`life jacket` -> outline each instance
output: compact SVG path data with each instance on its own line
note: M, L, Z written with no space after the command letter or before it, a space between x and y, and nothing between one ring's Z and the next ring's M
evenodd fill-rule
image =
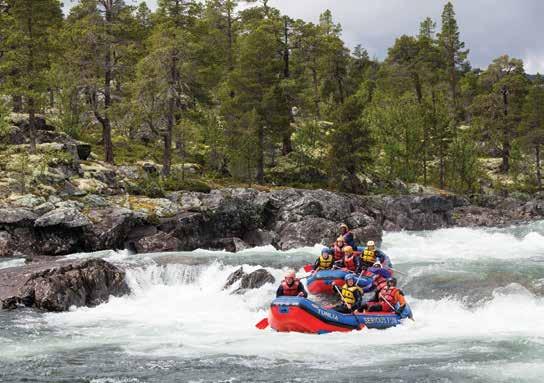
M365 249L361 255L361 258L363 262L371 264L374 264L376 260L376 250L373 250Z
M352 305L356 302L355 293L355 291L359 290L360 292L360 288L356 285L350 287L349 288L347 284L343 284L341 292L344 302Z
M343 260L344 266L345 268L351 271L356 271L355 255L351 255L350 257L344 257L344 262Z
M379 291L386 288L387 284L387 279L382 276L383 275L375 274L374 276L373 283L375 286L377 291Z
M299 292L298 290L300 282L297 278L290 287L285 281L286 280L282 281L281 285L283 290L283 295L286 296L296 296L300 293Z
M318 267L322 269L329 269L331 268L334 261L333 257L330 254L326 260L323 256L324 255L320 255L318 261L319 259L319 263Z
M343 254L342 249L335 244L334 247L334 260L337 261L341 260L342 259L344 255Z
M397 302L397 301L395 297L397 293L401 291L398 288L394 287L389 287L384 289L383 289L380 294L381 295L381 299L388 302L394 307Z

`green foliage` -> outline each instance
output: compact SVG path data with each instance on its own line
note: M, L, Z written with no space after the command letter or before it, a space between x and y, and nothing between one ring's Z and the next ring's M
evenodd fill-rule
M365 106L355 95L346 100L337 113L335 126L330 137L330 141L331 145L329 155L331 178L335 186L343 191L352 192L362 192L361 187L355 180L358 174L364 172L372 160L370 153L370 149L373 144L368 122L360 116Z
M471 70L452 2L444 6L439 33L432 18L422 19L417 36L403 35L397 38L383 63L369 57L367 50L358 44L351 53L342 40L342 28L328 9L322 12L317 23L291 19L265 1L240 2L235 0L159 0L157 11L122 0L79 0L62 21L58 0L0 0L0 99L27 113L45 112L50 122L72 137L92 142L94 154L116 164L135 163L143 159L162 163L163 177L144 175L127 186L130 192L159 197L167 190L208 190L208 186L185 174L183 164L196 162L203 176L220 180L223 184L263 184L321 187L364 193L368 177L382 190L393 191L400 181L422 183L461 192L474 192L488 176L498 187L541 188L540 157L544 128L542 79L529 83L520 60L502 55L484 70ZM495 179L481 170L487 158L502 157L502 174ZM45 154L40 170L45 173L50 154ZM0 117L0 131L11 128ZM0 114L7 114L7 106L1 104Z
M194 179L182 179L178 177L173 176L162 179L162 185L165 190L172 191L176 191L183 190L187 191L196 192L209 193L211 190L210 186L202 180Z

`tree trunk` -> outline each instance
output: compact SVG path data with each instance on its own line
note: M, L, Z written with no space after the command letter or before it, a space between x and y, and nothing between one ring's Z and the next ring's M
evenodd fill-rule
M416 95L418 102L419 105L423 104L422 103L423 96L422 91L422 87L420 79L418 74L417 72L412 74Z
M256 179L257 183L262 184L264 183L264 135L265 137L264 130L264 126L261 124L258 129L258 149L257 166L257 170Z
M105 49L106 50L104 64L105 71L104 82L104 115L101 121L103 127L102 134L102 138L104 149L105 162L113 164L114 160L113 148L111 134L111 124L109 118L109 109L112 103L111 94L112 68L112 55L110 43L111 42L107 41ZM106 6L105 13L105 19L107 28L108 38L111 37L112 31L112 9Z
M34 98L30 97L28 100L28 104L29 124L29 130L30 148L30 152L35 154L36 150L36 144L35 121L35 103Z
M452 52L450 56L450 88L452 96L452 118L454 122L454 135L457 125L457 107L458 109L457 100L457 77L455 61L455 52Z
M542 190L542 180L541 171L540 150L540 144L536 144L535 147L535 151L536 179L539 192L540 191Z
M163 164L162 174L166 177L170 175L171 167L171 154L172 138L175 121L175 107L176 103L175 94L175 89L177 70L177 52L173 51L171 58L171 63L169 77L169 94L166 131L164 135Z
M441 189L445 189L445 159L444 136L444 131L442 127L438 136L439 142L439 185ZM433 88L432 94L433 116L433 129L436 133L437 127L437 123L436 100L436 94Z
M282 154L287 155L293 151L291 137L291 124L294 119L291 106L290 98L288 94L286 94L288 110L288 120L287 124L284 128L282 136ZM283 59L284 63L283 74L285 79L288 79L290 76L290 53L289 49L288 20L287 16L284 16L284 40Z
M19 95L12 95L12 99L13 111L15 113L21 113L23 110L23 100L21 96Z
M319 88L319 84L318 80L317 71L315 67L312 67L311 72L312 70L312 78L314 89L314 97L315 111L317 120L321 120L320 111L320 105Z
M228 0L227 7L227 26L228 48L228 68L229 72L234 69L233 50L233 18L232 14L233 10L232 3Z
M502 157L501 172L506 175L509 171L510 165L509 161L510 157L511 147L510 128L508 120L508 108L509 104L508 95L509 94L508 89L504 88L501 91L503 98L503 108L504 120L502 144Z

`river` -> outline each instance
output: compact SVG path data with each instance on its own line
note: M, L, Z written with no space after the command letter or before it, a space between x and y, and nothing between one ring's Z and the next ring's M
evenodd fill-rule
M102 257L112 262L128 266L127 279L132 293L94 308L81 308L62 313L40 313L27 309L0 312L0 382L81 382L104 383L177 382L533 382L544 382L544 221L506 229L478 229L458 228L424 232L386 233L382 246L392 259L397 269L408 275L399 277L416 318L392 329L313 335L257 330L253 325L263 318L277 286L267 285L240 295L232 295L222 287L228 275L242 265L247 272L264 266L279 280L285 267L302 265L316 258L319 247L280 252L268 247L249 250L234 254L206 251L133 256L124 251L75 254L70 257ZM0 260L0 267L20 265L22 260Z

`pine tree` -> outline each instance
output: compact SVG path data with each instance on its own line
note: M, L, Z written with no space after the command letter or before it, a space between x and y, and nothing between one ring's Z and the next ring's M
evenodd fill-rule
M34 152L36 147L35 116L43 104L48 88L47 75L51 65L51 57L55 52L54 35L56 30L61 26L62 20L61 5L58 0L6 0L3 9L3 20L0 27L4 28L0 32L0 52L3 52L0 70L5 79L3 86L6 93L22 97L24 101L24 108L29 116L29 134L31 151Z
M365 192L365 185L361 185L358 176L366 171L371 162L371 153L372 139L367 121L361 117L364 109L364 103L355 96L351 96L342 104L336 114L335 121L335 126L330 138L330 147L329 158L331 179L333 186L342 191L357 193Z
M500 149L502 159L501 170L504 174L509 173L512 142L516 135L516 130L521 121L522 108L526 93L528 83L524 71L522 61L505 55L494 60L480 77L480 81L484 92L474 99L472 107L476 124L480 127L482 137L491 138L491 142Z
M542 190L541 152L541 148L544 143L544 80L539 74L531 87L526 97L523 109L522 132L523 133L522 140L525 145L534 151L535 165L535 178L538 189Z
M442 51L443 58L445 63L446 75L449 84L451 96L451 102L452 118L455 124L457 123L459 110L458 109L458 70L461 65L465 64L469 51L464 49L465 45L460 39L460 33L455 16L455 12L452 3L448 2L444 7L442 14L442 22L441 31L438 35L439 45Z
M114 156L112 140L112 125L114 117L114 101L122 98L124 77L127 72L133 72L133 68L127 64L132 54L131 45L134 36L128 33L134 22L132 15L132 8L128 7L123 0L81 0L79 4L72 9L67 19L67 27L64 38L66 44L63 59L64 71L75 73L73 77L78 79L77 87L81 89L86 98L86 102L95 118L100 124L102 128L102 143L104 151L104 161L114 163Z

